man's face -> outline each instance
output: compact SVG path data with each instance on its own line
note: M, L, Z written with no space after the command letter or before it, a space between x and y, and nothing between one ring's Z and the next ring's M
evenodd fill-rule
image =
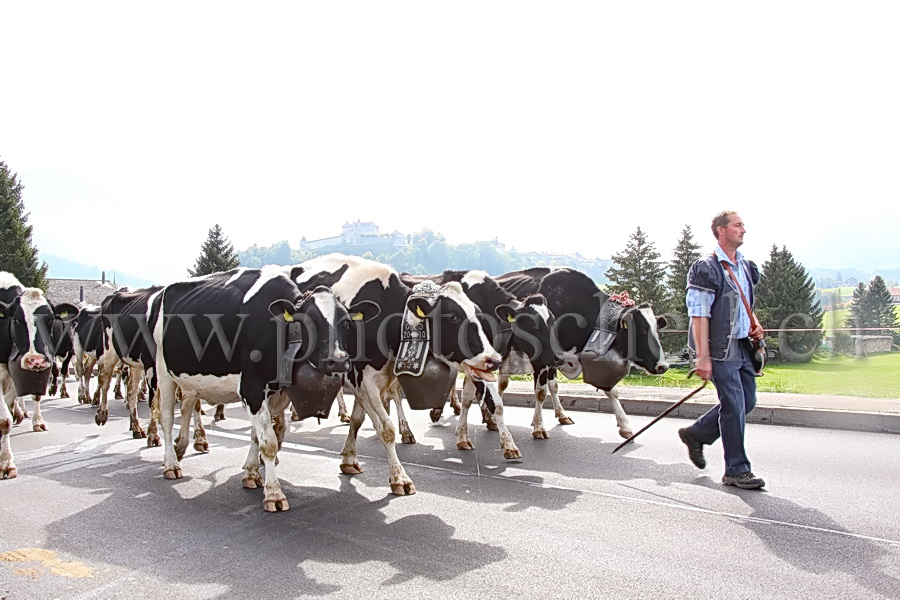
M744 223L738 214L731 214L729 217L729 222L727 226L718 228L721 242L723 246L730 246L736 248L742 245L745 232Z

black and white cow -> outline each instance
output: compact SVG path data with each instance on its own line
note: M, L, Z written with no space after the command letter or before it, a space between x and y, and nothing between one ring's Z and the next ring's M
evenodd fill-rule
M537 293L544 295L550 309L557 318L557 339L560 347L568 352L567 359L560 369L566 377L575 378L582 372L578 356L584 349L597 323L601 310L610 299L586 274L570 268L536 267L497 276L496 281L519 299ZM612 344L620 353L634 364L653 374L663 374L668 368L657 330L666 324L664 317L656 317L648 303L623 309ZM561 424L572 423L559 401L555 372L548 373L547 385L537 392L533 430L534 438L549 437L543 426L541 408L547 393L551 396L556 416ZM610 398L621 436L626 438L632 435L628 419L619 401L617 388L613 387L605 394ZM501 375L500 390L504 390L508 384L508 375ZM629 322L633 323L634 330L626 331Z
M105 298L101 306L101 315L103 327L103 347L99 363L98 386L100 397L98 410L95 420L98 425L105 425L108 418L108 391L114 375L115 368L119 362L128 367L126 386L126 397L130 418L130 431L135 439L148 437L138 420L137 404L140 387L147 368L151 368L154 363L156 350L149 325L149 318L153 301L162 291L162 285L136 290L120 290ZM151 385L149 395L152 404L154 391Z
M526 354L534 373L541 373L562 363L563 357L552 341L554 318L546 306L544 297L538 294L530 296L521 301L504 289L484 271L476 270L468 271L448 270L439 275L429 276L415 276L405 273L400 276L405 285L413 286L425 279L441 285L451 282L460 283L466 296L480 309L480 319L490 343L505 362L514 351ZM469 450L474 448L468 432L468 411L474 399L482 402L500 434L501 446L505 459L518 459L522 456L505 423L502 401L495 384L476 381L467 376L463 385L462 401L456 433L458 449ZM396 399L403 442L407 443L408 424L403 416L400 401ZM416 442L409 432L410 443ZM436 408L431 417L439 415Z
M50 368L53 351L49 333L52 326L52 319L66 313L66 320L74 319L76 311L72 305L60 305L56 314L41 290L36 288L26 288L10 273L0 271L0 393L3 397L0 407L0 478L15 478L17 473L10 442L13 421L10 409L18 394L9 369L12 362L16 360L23 371L42 371ZM35 414L40 417L40 406L38 401L35 405Z
M59 398L70 398L66 382L68 376L70 363L74 356L73 335L73 328L60 319L54 319L51 334L52 343L55 350L55 360L53 361L50 385L47 395L54 396L60 391Z
M349 348L352 358L352 368L346 379L355 396L347 439L343 448L341 469L344 474L362 473L356 450L357 434L367 413L386 450L389 467L389 482L393 495L407 495L415 493L415 487L399 460L395 446L396 431L385 409L385 403L399 393L398 379L393 369L401 339L401 322L407 307L412 319L429 320L433 330L440 330L441 334L432 340L432 353L441 362L472 377L475 381L495 381L497 377L490 372L500 367L500 356L491 346L477 317L477 308L466 296L458 282L444 284L432 300L412 295L412 290L400 280L398 273L390 266L358 257L331 253L290 268L290 277L304 290L320 285L329 285L338 298L350 305L365 301L374 302L382 310L377 317L363 325L359 340L351 334Z
M302 352L322 376L339 377L349 369L350 363L345 341L350 330L350 317L346 308L327 287L317 287L304 295L279 266L260 269L242 268L168 285L163 290L158 308L151 316L156 352L155 371L158 382L160 421L164 439L164 476L170 480L182 477L181 458L186 447L186 437L176 447L172 439L176 386L182 390L182 430L201 396L209 404L244 403L250 415L252 444L244 468L243 485L248 489L264 485L259 469L260 454L265 465L264 510L271 512L290 508L276 475L277 434L273 426L273 416L283 415L288 402L279 373L284 346L280 331L287 321L302 321L306 326ZM350 308L353 318L363 321L378 312L373 303L360 303Z
M78 400L80 404L90 404L92 400L90 392L90 382L94 368L103 352L103 328L101 312L101 307L93 305L86 305L79 310L73 336L76 376L79 382L78 391Z

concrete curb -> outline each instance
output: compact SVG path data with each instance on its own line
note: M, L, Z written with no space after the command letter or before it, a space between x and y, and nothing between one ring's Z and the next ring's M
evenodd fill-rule
M900 414L758 405L748 416L746 422L791 426L883 433L900 434ZM678 400L627 399L627 389L623 389L619 399L627 415L658 416ZM611 413L611 404L605 396L560 393L561 404L568 410ZM692 399L671 413L668 417L687 419L696 419L712 407L714 402ZM534 393L506 390L503 401L506 406L534 407ZM544 403L545 408L553 408L547 399ZM683 390L686 395L691 390Z

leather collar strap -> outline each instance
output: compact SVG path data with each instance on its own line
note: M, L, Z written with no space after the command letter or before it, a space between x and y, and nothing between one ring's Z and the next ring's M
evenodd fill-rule
M729 274L734 282L740 295L751 322L751 330L761 326L747 299L737 278L727 261L721 261L721 263L725 269Z

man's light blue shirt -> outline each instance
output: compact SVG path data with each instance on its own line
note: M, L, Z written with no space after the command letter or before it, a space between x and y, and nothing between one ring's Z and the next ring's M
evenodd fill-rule
M687 288L686 303L689 317L711 317L711 308L716 295L713 291ZM729 263L743 290L745 296L749 300L751 291L750 284L750 279L743 256L740 252L736 252L737 264L733 263L719 245L715 250L716 257L720 264L723 260ZM742 301L737 298L736 317L732 327L732 333L733 339L741 339L749 336L750 326L750 319ZM723 269L723 275L733 289L733 282L729 274Z

